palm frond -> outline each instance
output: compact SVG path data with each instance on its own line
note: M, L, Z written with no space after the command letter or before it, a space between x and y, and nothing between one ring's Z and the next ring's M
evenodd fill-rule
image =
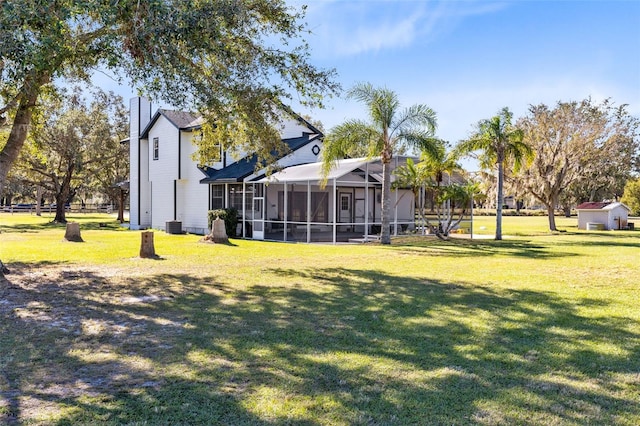
M322 165L321 169L323 185L326 181L326 178L338 160L355 156L366 156L371 157L373 152L379 152L379 148L381 144L379 134L376 128L365 122L360 120L350 120L331 129L329 133L325 136L321 156Z
M404 109L393 121L390 127L391 133L411 133L417 131L428 133L432 138L437 126L437 116L434 110L422 104L417 104Z

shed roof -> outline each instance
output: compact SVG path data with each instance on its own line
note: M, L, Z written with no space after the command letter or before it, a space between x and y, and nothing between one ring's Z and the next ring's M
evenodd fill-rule
M629 211L630 211L630 208L624 204L620 202L586 202L577 206L575 210L596 210L607 211L612 210L618 207L622 207Z
M604 208L606 206L610 204L610 202L584 202L577 206L575 210L600 210Z

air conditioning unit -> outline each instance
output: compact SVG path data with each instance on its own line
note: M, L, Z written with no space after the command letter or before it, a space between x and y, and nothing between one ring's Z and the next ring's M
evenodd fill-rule
M166 224L166 228L165 230L167 234L182 234L182 222L180 221L167 221Z

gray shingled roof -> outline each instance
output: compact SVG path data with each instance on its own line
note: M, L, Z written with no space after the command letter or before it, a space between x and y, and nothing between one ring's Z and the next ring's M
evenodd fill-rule
M162 109L159 109L154 115L141 134L141 138L147 138L149 132L160 116L163 116L178 129L183 130L189 130L198 128L203 124L203 120L201 116L195 113Z
M257 158L254 154L253 156L242 159L222 169L217 170L205 167L200 170L207 176L200 181L200 183L225 182L242 182L247 177L255 172L257 162ZM321 136L316 136L310 139L308 135L296 138L286 139L282 140L289 147L292 152L310 143L318 140Z

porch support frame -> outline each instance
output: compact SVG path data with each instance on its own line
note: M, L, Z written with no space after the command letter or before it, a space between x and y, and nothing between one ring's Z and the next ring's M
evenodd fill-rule
M338 214L337 197L337 180L335 177L333 180L333 218L332 241L335 246L337 239L337 218Z
M311 184L310 180L307 180L307 221L306 225L307 235L307 243L311 243L311 218L312 220L311 211L311 204L312 206L311 197Z
M369 163L366 163L365 170L365 207L364 236L369 235L369 216L368 218L369 212ZM375 199L375 192L374 194L374 201Z

